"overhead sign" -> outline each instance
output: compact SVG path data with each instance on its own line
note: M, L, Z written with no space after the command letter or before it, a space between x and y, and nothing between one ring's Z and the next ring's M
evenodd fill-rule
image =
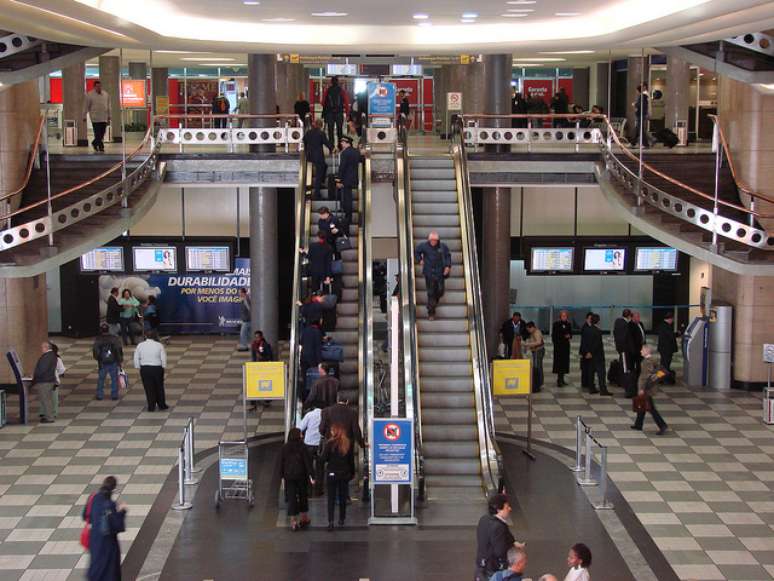
M531 359L502 359L504 360L493 360L493 395L501 396L527 395L531 393L532 389Z
M165 95L157 95L155 98L156 115L165 115L169 114L169 97Z
M395 114L396 93L394 83L367 82L368 106L368 112L369 116L388 116L393 117Z
M284 362L245 362L243 370L243 380L246 399L251 400L271 400L284 399L285 395L285 384L286 374Z
M146 80L121 79L121 99L123 107L128 108L142 108L146 107Z
M447 111L462 111L462 92L447 92Z
M774 364L774 344L763 344L763 361L766 363L770 363Z
M373 472L372 476L374 484L411 484L413 477L413 423L412 419L396 418L374 418L372 425L373 445Z
M292 64L300 64L300 55L298 54L290 54L289 58L289 62Z

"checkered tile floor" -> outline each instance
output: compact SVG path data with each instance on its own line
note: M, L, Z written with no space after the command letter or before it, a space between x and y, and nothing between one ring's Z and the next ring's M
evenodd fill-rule
M550 373L552 362L551 348L548 344L545 361L546 381L543 392L534 396L533 438L571 448L575 448L575 417L581 415L596 437L609 448L609 474L681 579L752 581L774 579L774 426L763 425L761 395L737 391L721 392L705 391L680 385L664 387L656 397L656 405L671 429L661 438L650 416L646 417L644 433L630 430L634 415L631 410L631 401L622 397L623 389L613 387L616 398L581 393L578 357L571 359L570 387L555 388L555 376ZM507 400L502 398L498 402L497 428L526 434L527 401L521 399ZM607 345L607 363L616 355L611 345ZM681 377L679 358L673 366ZM570 352L578 353L576 344Z
M95 400L96 367L91 355L91 340L56 339L68 370L61 387L59 417L53 425L6 425L0 434L0 581L83 579L88 560L80 546L81 512L88 496L108 474L117 475L121 497L129 506L128 531L120 536L124 556L127 552L177 457L177 451L188 417L196 418L196 443L198 451L216 446L219 439L234 439L242 436L241 364L250 354L236 352L236 339L207 337L175 337L167 348L169 366L166 377L167 412L144 412L145 398L137 371L128 367L130 389L119 402ZM280 430L284 419L279 405L248 413L248 434L254 433L259 425L266 431ZM31 415L37 419L37 401L33 401ZM125 356L129 362L133 353L131 346Z
M216 446L219 439L241 437L241 364L248 354L235 352L235 339L207 337L175 337L167 348L169 363L166 382L169 412L144 413L144 395L136 370L129 369L131 388L119 402L93 400L97 376L89 340L58 340L68 371L62 382L59 418L52 425L6 426L0 432L0 580L82 579L88 560L78 542L81 526L80 513L89 493L109 474L117 475L122 499L130 505L129 530L120 537L125 555L176 459L177 447L189 415L196 419L197 450ZM659 438L649 417L643 433L628 430L633 417L628 400L579 393L577 364L574 360L570 387L556 388L551 373L551 345L545 357L546 387L535 398L534 438L573 448L575 440L574 420L579 413L610 450L610 475L682 579L766 580L774 577L774 429L761 424L761 402L758 394L705 392L682 386L666 387L657 397L658 407L671 427L668 435ZM498 401L498 429L525 433L526 401L518 399ZM248 415L248 433L281 430L284 417L278 405ZM37 405L33 400L32 411L36 417Z

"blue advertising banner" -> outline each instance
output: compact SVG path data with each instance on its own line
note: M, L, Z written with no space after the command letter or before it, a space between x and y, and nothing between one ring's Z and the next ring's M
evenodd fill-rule
M236 258L235 271L231 273L195 274L105 275L99 278L101 316L105 317L107 300L111 287L127 288L144 304L150 296L155 297L161 323L160 331L165 334L183 333L188 334L208 334L215 333L238 334L241 322L239 288L250 288L250 261L246 258Z
M373 444L373 484L411 484L413 476L413 421L409 419L381 418L373 420L372 428Z
M371 116L387 116L392 117L395 115L396 103L396 89L394 83L380 83L371 81L367 83L368 105L368 114Z

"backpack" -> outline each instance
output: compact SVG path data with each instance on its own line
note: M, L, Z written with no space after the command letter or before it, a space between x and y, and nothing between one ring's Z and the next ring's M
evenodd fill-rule
M99 355L99 362L105 364L109 364L116 363L116 359L115 350L113 344L108 342L100 344L98 355Z
M343 101L341 91L341 87L337 85L330 87L327 93L324 108L328 113L336 113L343 110Z

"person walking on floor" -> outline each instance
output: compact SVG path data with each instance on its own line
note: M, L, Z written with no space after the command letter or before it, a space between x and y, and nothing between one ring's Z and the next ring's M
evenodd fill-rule
M552 372L557 375L557 386L562 387L567 385L564 379L564 375L569 374L570 358L570 345L572 337L572 325L567 311L563 310L559 314L559 319L553 323L551 337L554 348Z
M299 93L297 101L294 104L294 112L299 118L302 124L304 124L308 115L310 114L311 109L309 101L306 98L304 92Z
M427 240L419 244L415 251L415 261L421 266L426 284L428 320L434 320L437 306L445 291L445 280L450 275L451 267L451 254L447 245L441 242L438 232L430 231Z
M287 499L287 513L290 518L290 529L294 532L307 527L312 523L309 517L308 489L315 484L312 458L303 441L301 429L293 428L289 430L287 441L281 449L280 464L280 476L284 480ZM300 514L300 521L297 519Z
M631 376L628 385L627 397L634 397L638 385L641 372L641 360L642 362L641 350L646 341L646 335L644 327L641 322L639 313L634 310L631 314L631 319L627 325L627 352L629 360L631 363Z
M542 333L537 327L534 322L529 321L526 326L529 335L524 344L531 356L532 362L532 393L540 393L544 380L543 360L545 352L544 341Z
M339 140L339 144L341 152L340 159L340 163L336 182L337 188L341 189L341 207L344 214L344 230L348 231L349 227L352 223L353 205L353 190L359 189L359 168L361 157L359 149L353 147L353 140L350 136L344 135Z
M477 545L474 581L488 581L498 571L505 570L508 566L507 556L510 549L514 548L523 550L525 547L524 543L517 542L511 532L508 521L512 508L507 496L502 493L494 493L488 497L488 513L480 518L476 531Z
M117 336L121 333L121 307L118 302L119 290L117 287L113 287L107 300L106 322L108 325L110 334Z
M35 366L32 379L32 386L38 394L40 408L39 413L41 423L54 423L54 412L53 391L57 382L56 373L58 358L56 353L52 348L50 342L46 341L41 344L41 349L42 353Z
M154 412L157 408L162 411L168 409L165 399L164 378L167 361L165 348L158 340L158 334L154 331L148 331L145 340L138 345L134 354L134 367L139 370L146 396L148 412Z
M667 313L658 328L658 338L657 349L660 357L661 365L672 375L671 363L674 353L678 350L676 337L673 325L674 321L674 317L672 313Z
M590 383L591 393L596 393L597 389L594 386L594 375L596 375L598 384L598 390L601 395L608 396L614 395L608 391L606 384L606 376L604 347L603 334L599 327L600 315L593 313L591 319L591 327L589 331L590 343L588 346L591 357L591 370Z
M139 312L140 302L132 294L131 290L125 288L121 294L121 298L117 301L121 308L120 319L121 332L125 346L130 343L134 346L136 342L137 326L139 326Z
M649 105L648 84L637 85L637 98L633 104L635 111L635 125L634 138L631 143L633 147L641 142L643 148L647 148L650 146L647 131L647 124L649 117Z
M249 351L251 318L251 298L246 288L242 287L239 291L240 301L240 333L238 349L239 352Z
M638 384L638 392L633 401L633 410L637 413L635 422L630 429L642 431L646 412L650 412L659 429L657 435L663 435L667 430L668 426L656 408L653 397L656 391L657 386L666 376L666 372L652 357L652 348L648 345L644 345L641 350L642 362L642 370Z
M94 136L92 143L94 150L100 152L104 152L104 138L107 126L111 120L111 111L108 93L103 90L101 82L96 79L92 90L87 92L84 103L84 123L86 120L87 113L91 120Z
M326 136L322 130L323 124L322 120L316 119L313 123L311 128L304 134L303 141L307 161L311 163L313 167L313 200L321 200L321 189L327 175L327 167L326 158L323 147L327 147L329 155L333 149L331 141ZM332 199L336 192L328 192L327 193L328 199Z
M104 480L100 489L89 498L82 514L82 518L90 528L89 535L89 547L90 561L87 573L87 581L121 581L121 555L118 534L125 531L127 508L123 502L115 503L112 498L118 482L114 476L108 476Z
M581 374L581 389L588 389L591 394L598 393L594 386L593 371L594 371L592 347L594 334L592 321L594 313L588 312L585 318L585 322L581 330L581 337L579 349Z
M103 323L100 328L101 333L95 340L93 347L93 356L98 364L98 377L96 393L96 400L104 400L104 386L106 377L110 376L111 384L111 400L119 400L119 379L118 381L119 370L123 362L123 353L122 344L120 340L117 336L110 334L109 324Z
M346 432L346 428L338 424L333 424L331 431L331 436L324 446L320 461L324 469L328 496L328 531L332 531L334 527L335 505L339 504L339 516L338 523L341 528L345 525L346 515L346 503L349 496L348 485L353 476L354 461L352 443Z

